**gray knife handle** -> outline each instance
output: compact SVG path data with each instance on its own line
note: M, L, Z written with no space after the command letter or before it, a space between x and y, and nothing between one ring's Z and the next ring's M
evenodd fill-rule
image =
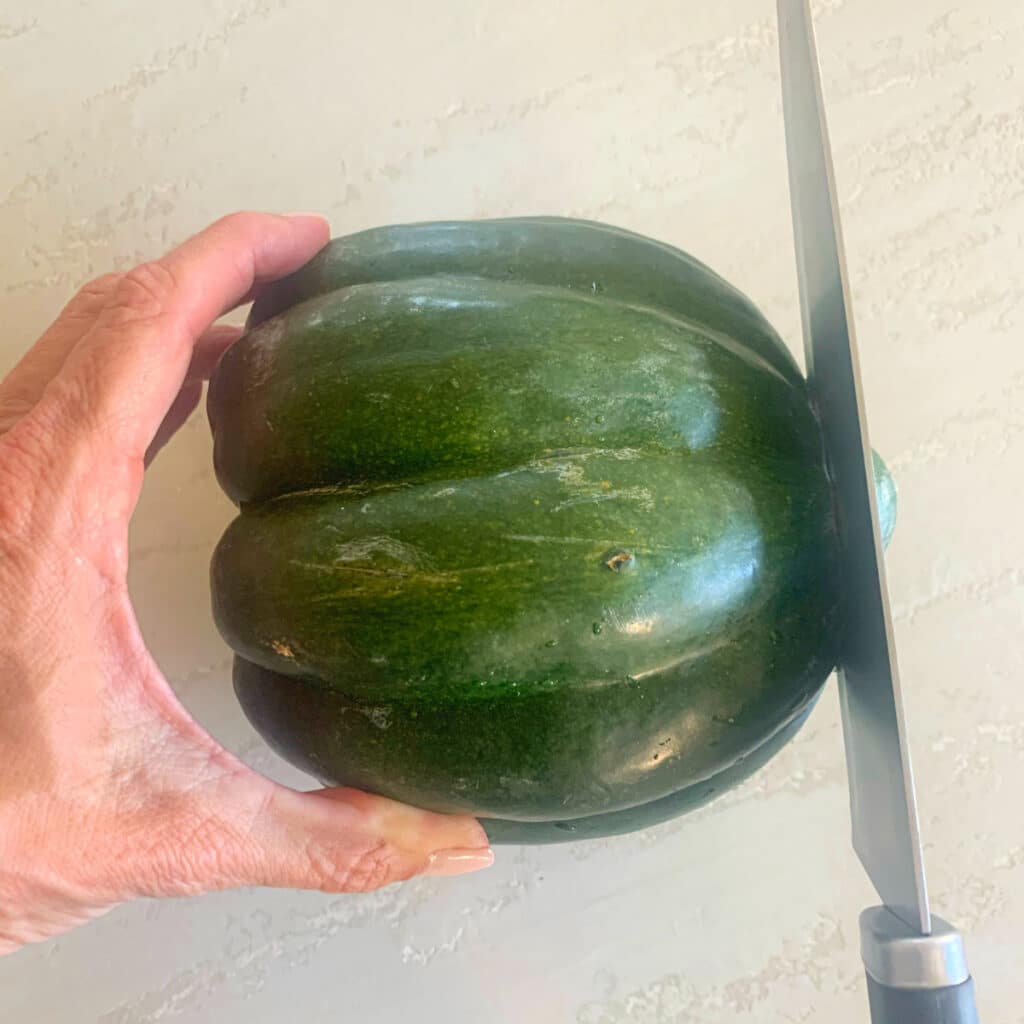
M868 993L872 1024L979 1024L975 1001L973 981L969 979L959 985L940 989L897 989L882 985L867 973Z
M933 915L931 934L922 935L910 927L885 907L873 907L861 914L861 952L866 971L872 1024L978 1024L973 982L969 974L961 936L950 924Z

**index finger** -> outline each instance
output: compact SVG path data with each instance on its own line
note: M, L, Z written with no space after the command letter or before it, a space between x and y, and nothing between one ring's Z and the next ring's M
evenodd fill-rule
M47 389L38 407L62 435L100 442L108 457L123 456L140 462L184 381L197 339L212 322L246 298L259 284L288 274L309 260L330 238L328 222L320 216L237 213L217 221L164 256L127 272L114 288L109 301Z

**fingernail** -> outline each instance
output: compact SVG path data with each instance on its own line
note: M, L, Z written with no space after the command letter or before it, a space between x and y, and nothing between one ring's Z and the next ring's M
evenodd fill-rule
M490 849L464 849L455 848L433 852L428 859L428 865L424 874L432 876L453 876L478 871L491 866L494 861L494 852Z
M299 211L297 212L286 213L281 215L288 219L315 219L323 221L327 221L327 217L320 213L308 211Z

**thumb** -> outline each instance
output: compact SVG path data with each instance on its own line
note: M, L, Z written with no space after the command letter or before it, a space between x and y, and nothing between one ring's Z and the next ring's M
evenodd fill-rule
M260 837L264 860L252 882L257 884L347 892L369 891L419 874L457 875L491 866L494 857L483 829L474 818L426 812L388 799L347 788L335 788L305 794L278 786Z
M160 863L146 888L145 895L174 895L246 886L304 889L332 892L367 892L418 875L457 875L486 868L494 861L483 827L472 817L432 813L346 787L303 793L279 785L246 770L216 796L213 806L182 809L189 821L175 823L167 832L172 849L157 858Z

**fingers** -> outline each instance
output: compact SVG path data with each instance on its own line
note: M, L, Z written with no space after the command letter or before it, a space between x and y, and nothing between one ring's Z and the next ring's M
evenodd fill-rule
M122 275L115 273L97 279L83 286L67 304L54 322L5 378L0 381L0 433L9 429L19 418L32 409L39 400L46 386L62 367L69 353L93 324Z
M261 886L339 892L365 892L421 874L456 875L489 867L494 858L481 825L470 817L435 814L346 788L301 793L276 785L246 770L211 801L187 808L181 821L169 828L174 843L148 865L149 881L143 888L147 895L177 895L244 886Z
M202 393L202 380L187 380L172 404L148 449L145 458L145 466L149 466L159 452L188 419L199 403Z
M291 272L311 258L329 239L329 225L319 217L243 213L223 218L162 258L129 271L120 278L89 329L69 354L39 403L39 408L64 434L70 430L95 442L105 456L142 460L180 390L196 352L196 341L215 320L242 300L257 284Z
M48 382L66 357L60 350L75 343L70 331L58 329L68 325L56 324L30 351L8 378L0 382L0 435L9 430L35 406ZM202 381L209 378L222 355L244 333L241 327L217 324L204 333L196 344L185 382L164 418L146 454L147 466L189 417L201 398Z
M61 369L68 355L94 323L101 310L105 307L123 274L112 273L85 284L68 303L55 321L0 383L0 434L8 430L39 401L47 385ZM204 332L194 347L187 378L208 379L224 351L242 335L243 328L231 325L216 325Z
M200 338L194 347L186 379L205 380L209 378L225 351L241 337L244 328L231 325L215 325L207 330Z
M209 328L196 344L185 381L167 413L147 451L145 461L147 468L159 452L186 422L200 401L202 393L202 381L209 378L222 355L243 333L242 328L228 325L220 325Z
M242 883L341 892L366 892L419 874L452 875L475 871L490 866L494 857L480 823L469 817L434 814L347 788L301 794L278 786L265 818L256 830L262 854Z

